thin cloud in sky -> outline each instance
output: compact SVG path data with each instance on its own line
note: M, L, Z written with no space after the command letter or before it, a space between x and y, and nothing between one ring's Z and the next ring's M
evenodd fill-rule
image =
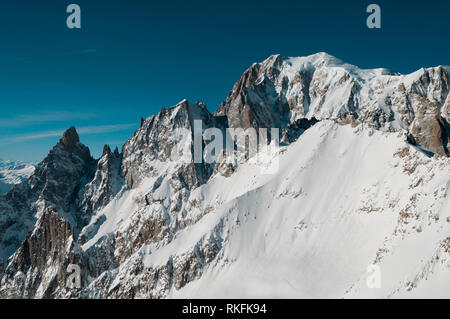
M38 56L30 57L32 56L27 57L15 58L6 62L17 62L31 60L42 58L55 58L74 55L88 54L95 53L98 51L94 49L85 49L87 50L82 50L69 52L57 54Z
M95 53L98 51L96 50L81 50L79 51L75 51L64 54L65 55L78 55L82 54Z
M91 126L81 127L76 130L80 134L93 134L104 133L115 132L129 129L135 127L136 127L136 123L131 123L133 124L123 124L109 125L95 126Z
M93 126L89 126L81 127L77 128L77 133L87 135L105 133L116 132L130 129L136 126L134 122L133 124L121 124L109 125ZM38 139L61 136L64 132L64 130L54 130L50 131L24 135L14 136L10 138L6 138L0 139L0 144L4 145L22 142L25 142Z
M8 128L23 127L36 124L63 121L72 121L75 119L91 119L97 116L95 114L87 113L76 112L56 111L51 111L38 114L29 114L17 115L13 117L4 119L0 119L0 128Z

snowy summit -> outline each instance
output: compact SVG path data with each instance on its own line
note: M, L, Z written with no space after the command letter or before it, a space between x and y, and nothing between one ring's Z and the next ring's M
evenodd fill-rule
M0 197L0 297L11 298L357 298L365 297L382 298L450 297L450 156L450 105L449 68L440 66L420 70L408 75L395 74L385 69L364 70L324 53L292 58L274 55L246 70L214 114L202 102L192 103L185 100L141 121L141 125L119 151L106 145L101 158L95 160L73 127L68 130L35 170L24 168L31 175ZM193 157L196 121L201 121L203 129L214 128L223 133L230 128L279 128L280 146L267 156L280 165L274 173L263 174L259 165L248 157L240 144L232 145L239 161L228 163L224 154L212 163L191 163L179 160L179 153ZM80 287L67 286L69 264L79 265ZM182 128L185 135L176 134Z

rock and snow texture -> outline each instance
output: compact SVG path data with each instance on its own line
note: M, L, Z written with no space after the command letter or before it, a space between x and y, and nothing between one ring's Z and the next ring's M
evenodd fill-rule
M402 128L408 131L414 141L432 152L449 155L448 144L450 133L450 125L449 68L441 66L427 69L423 69L408 75L395 74L385 69L362 70L325 53L319 53L308 57L288 58L277 55L272 56L263 62L254 64L245 72L216 112L227 117L230 127L294 127L297 120L305 118L328 119L337 119L354 124L364 122L379 130L390 131Z
M447 66L423 69L409 75L398 75L383 69L362 70L323 53L307 57L287 58L276 55L249 68L214 114L209 113L204 104L185 101L141 121L141 126L124 145L121 152L105 147L101 158L95 161L86 147L81 144L74 128L69 129L28 180L16 186L0 199L0 298L55 298L286 297L290 298L421 297L450 297L450 160L448 153L450 104ZM269 155L279 162L278 171L264 175L254 161L241 161L228 166L220 161L210 164L188 162L185 158L193 158L194 120L201 120L204 128L280 128L283 144ZM66 287L68 264L78 264L81 270L81 289ZM379 270L380 288L369 288L367 282L374 267Z
M29 178L33 173L35 168L34 165L20 162L4 161L0 160L0 195L5 193L10 190L13 186L22 182Z
M196 191L206 205L214 207L214 214L210 214L195 226L187 229L163 249L145 255L143 262L154 267L170 256L186 253L203 242L212 238L221 243L222 248L216 259L205 268L201 277L179 290L171 289L170 296L188 298L193 296L225 298L231 296L244 298L257 297L329 298L356 297L450 297L450 246L450 204L448 189L450 179L449 158L430 159L411 146L405 144L400 136L348 126L339 126L325 120L307 131L294 143L285 149L281 149L279 174L269 177L260 176L256 167L244 164L229 178L218 176ZM381 289L367 289L366 278L372 274L366 270L372 264L380 266Z

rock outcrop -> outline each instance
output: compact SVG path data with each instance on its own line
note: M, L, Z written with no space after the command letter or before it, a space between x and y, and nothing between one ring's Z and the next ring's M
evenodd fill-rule
M449 70L445 67L422 69L412 74L406 75L395 74L385 69L363 70L343 62L325 53L319 53L308 57L290 58L275 55L260 63L255 63L244 73L215 113L227 117L230 127L262 127L266 128L277 127L285 130L299 119L330 119L337 120L348 119L343 123L348 123L350 117L357 121L381 130L396 130L403 129L409 131L421 146L439 155L448 156L449 123Z
M289 58L276 55L253 65L244 73L215 113L210 113L202 102L191 103L185 100L141 121L140 126L119 152L106 145L99 160L93 159L88 148L81 143L75 127L68 129L29 179L14 187L0 199L0 298L164 298L201 279L210 267L225 267L235 261L229 243L252 242L253 234L264 243L264 252L286 238L272 231L289 218L298 223L287 230L294 243L299 235L290 230L320 229L322 223L295 220L292 216L300 213L313 219L307 211L322 208L330 189L315 207L302 205L308 202L308 194L329 186L325 178L319 188L310 183L316 177L303 172L309 165L315 174L330 167L333 160L340 165L339 159L345 158L353 165L360 165L359 157L366 156L372 144L366 141L367 136L354 138L346 133L368 132L376 145L384 138L397 142L392 136L400 136L415 147L410 150L407 143L401 144L406 150L398 151L399 162L391 163L383 156L387 169L401 181L396 191L412 196L421 197L413 190L423 186L440 205L423 200L416 207L413 198L406 205L401 198L393 198L388 204L381 200L378 207L372 207L378 191L355 211L353 207L332 206L342 215L349 216L380 211L399 215L399 229L405 228L403 220L414 216L408 210L415 210L416 221L436 222L446 205L444 183L434 173L448 169L450 126L449 67L423 69L409 75L399 75L384 69L362 70L323 53L307 57ZM299 155L300 167L294 159L279 172L279 178L260 177L250 161L228 163L225 150L213 163L195 163L195 136L209 128L218 128L224 135L227 128L279 128L282 145L275 156L289 152L303 134L307 142L302 142L309 153ZM81 269L81 289L67 286L68 267L73 264ZM346 196L352 196L344 179L355 177L348 171L344 177L335 177ZM303 184L285 186L291 175L300 177ZM283 208L268 215L272 202L280 201ZM261 229L251 226L260 222L260 216L270 222ZM350 139L360 152L351 159ZM434 172L429 176L415 172L416 168ZM275 217L284 214L286 206L292 214L279 220ZM233 144L236 157L243 157L242 150ZM341 135L336 141L340 146L333 149L333 135ZM273 244L265 239L269 232L274 236ZM391 184L389 180L379 180L371 176L377 183ZM240 233L241 224L252 231ZM291 207L299 198L303 202L297 207ZM200 131L196 130L196 121L202 122ZM321 160L334 155L324 165ZM436 155L430 159L421 153ZM319 136L309 136L312 129ZM399 241L397 232L391 239ZM335 176L336 166L329 176ZM394 202L402 201L401 207Z

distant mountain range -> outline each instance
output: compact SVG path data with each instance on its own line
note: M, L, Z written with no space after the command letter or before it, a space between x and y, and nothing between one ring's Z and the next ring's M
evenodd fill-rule
M185 100L141 121L141 125L120 150L105 145L101 159L93 159L89 149L81 143L75 127L70 128L29 177L0 198L0 298L157 298L236 297L267 298L450 297L450 160L449 156L450 126L449 67L440 66L402 75L384 69L362 70L323 52L305 57L291 58L275 55L247 69L213 115L202 102L191 103ZM178 153L194 157L195 121L201 121L203 129L216 128L223 133L228 128L280 128L280 145L268 154L268 163L277 161L279 169L269 174L261 172L261 165L249 159L242 145L235 143L232 151L240 161L227 161L228 153L223 153L212 163L193 163L179 160ZM80 287L66 284L72 275L69 264L80 268ZM367 284L376 274L379 285ZM184 128L184 135L174 134Z
M0 158L0 195L5 193L10 190L13 186L22 182L32 175L34 171L34 165L20 162L5 161Z

